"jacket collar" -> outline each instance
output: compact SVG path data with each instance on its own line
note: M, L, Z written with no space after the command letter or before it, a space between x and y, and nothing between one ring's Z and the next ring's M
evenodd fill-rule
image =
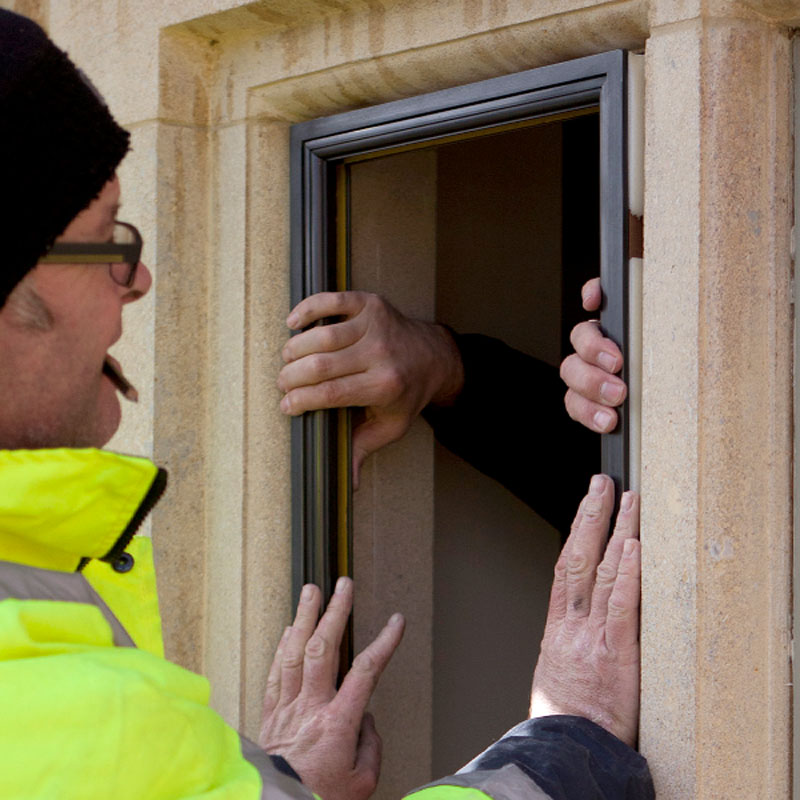
M98 558L111 561L120 555L163 491L167 474L148 460L94 449L55 449L51 450L0 450L0 559L42 568L69 571L80 568L87 559Z

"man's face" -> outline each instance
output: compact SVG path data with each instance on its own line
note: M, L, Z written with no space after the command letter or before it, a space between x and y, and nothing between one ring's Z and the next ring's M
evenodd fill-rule
M60 264L40 264L16 287L0 314L0 448L73 447L100 447L109 440L119 425L121 413L116 387L102 371L107 351L122 335L122 306L144 295L151 285L150 272L140 263L132 286L128 289L114 282L106 265ZM58 241L105 242L110 240L119 204L120 186L115 176L105 186L99 196L70 223ZM33 324L20 309L30 305L31 289L40 298L47 324Z

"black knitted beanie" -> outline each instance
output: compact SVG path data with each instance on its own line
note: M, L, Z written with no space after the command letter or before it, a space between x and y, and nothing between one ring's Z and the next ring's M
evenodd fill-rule
M50 40L42 29L28 18L0 9L0 186L0 308L4 304L12 289L37 262L74 217L94 199L112 176L129 147L129 134L115 122L101 96L79 69Z

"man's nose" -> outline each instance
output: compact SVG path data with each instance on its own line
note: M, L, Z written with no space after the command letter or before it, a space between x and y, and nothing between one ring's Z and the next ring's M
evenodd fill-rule
M149 270L141 260L138 264L133 284L122 297L123 303L129 303L139 299L148 292L152 284L152 276Z

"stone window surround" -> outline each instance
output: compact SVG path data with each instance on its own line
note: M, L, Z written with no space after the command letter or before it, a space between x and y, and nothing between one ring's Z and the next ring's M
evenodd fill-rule
M304 75L290 74L260 86L234 71L221 75L203 26L176 18L148 23L157 35L141 53L157 60L161 84L159 113L121 116L133 131L135 151L121 170L129 206L141 208L158 287L131 327L132 347L153 354L140 373L159 377L152 394L118 439L123 450L151 451L176 474L170 500L154 522L161 545L163 604L173 655L215 679L217 704L233 722L253 731L268 653L288 613L288 581L279 565L288 563L288 427L278 414L273 377L280 360L273 344L286 336L280 321L287 307L287 127L291 121L468 81L616 47L646 49L645 239L642 468L644 560L642 749L651 758L660 797L788 796L791 503L791 172L789 27L800 19L794 2L637 2L548 2L547 16L478 32L473 36L338 63ZM208 89L230 78L242 113L226 120L212 107L226 93ZM205 252L189 246L199 218L210 222ZM170 100L170 85L183 88L178 72L200 88ZM203 278L193 293L180 277L189 264ZM233 29L220 36L221 49L233 54L240 33ZM188 102L203 105L212 124L198 124L197 109L182 114ZM100 85L114 108L127 90ZM50 32L59 40L59 11L52 7ZM88 74L100 57L86 45ZM192 574L190 588L168 579ZM209 325L197 330L198 308ZM444 20L455 3L441 6Z

